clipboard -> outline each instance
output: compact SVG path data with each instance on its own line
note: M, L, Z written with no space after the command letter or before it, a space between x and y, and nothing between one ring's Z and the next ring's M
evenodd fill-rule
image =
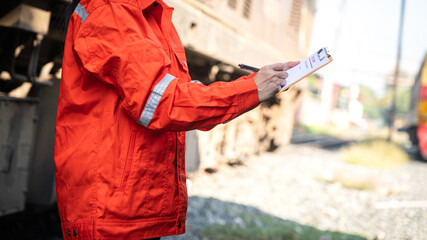
M321 68L333 61L328 49L326 48L322 48L315 53L314 53L307 58L301 61L299 64L292 68L285 71L288 73L288 77L286 80L286 85L281 88L280 92L288 90L292 86Z

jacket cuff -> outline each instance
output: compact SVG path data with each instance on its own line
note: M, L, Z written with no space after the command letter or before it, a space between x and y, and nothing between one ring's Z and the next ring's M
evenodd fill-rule
M259 100L257 87L253 79L253 77L257 74L255 73L252 74L248 76L242 77L240 81L234 81L235 86L237 90L238 96L239 113L243 113L255 107L259 104Z

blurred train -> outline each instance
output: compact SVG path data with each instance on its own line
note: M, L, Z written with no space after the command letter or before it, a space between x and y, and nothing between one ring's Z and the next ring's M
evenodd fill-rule
M427 54L426 54L418 73L415 79L411 94L411 103L409 112L408 117L408 124L403 130L407 131L409 135L410 140L412 144L418 151L420 155L423 159L427 161Z
M62 57L67 11L71 5L71 0L16 0L3 2L0 11L0 220L12 214L21 212L27 208L55 206L56 198L55 192L53 154L54 128L61 71ZM236 67L239 62L259 66L274 62L305 58L309 49L315 9L315 0L164 0L175 8L173 20L185 47L191 76L207 84L217 81L229 81L247 73Z

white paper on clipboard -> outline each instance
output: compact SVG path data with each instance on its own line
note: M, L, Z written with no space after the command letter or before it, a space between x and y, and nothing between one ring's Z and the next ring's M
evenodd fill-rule
M286 90L301 80L329 63L333 60L327 48L321 48L321 49L307 58L302 61L296 66L286 71L288 73L288 77L286 80L286 85L280 90L282 91Z

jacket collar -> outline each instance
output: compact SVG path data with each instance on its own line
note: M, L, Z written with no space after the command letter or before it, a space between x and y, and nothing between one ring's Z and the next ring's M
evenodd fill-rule
M164 2L163 0L138 0L139 4L139 5L143 10L145 9L156 2L157 3L162 6L163 9L168 9L173 10L173 8L169 6L165 3Z
M162 0L137 0L141 9L143 10L154 4L159 4L155 7L159 7L162 8L161 24L160 28L162 29L163 34L167 37L168 37L171 30L172 20L172 15L174 8L173 8L169 6Z

